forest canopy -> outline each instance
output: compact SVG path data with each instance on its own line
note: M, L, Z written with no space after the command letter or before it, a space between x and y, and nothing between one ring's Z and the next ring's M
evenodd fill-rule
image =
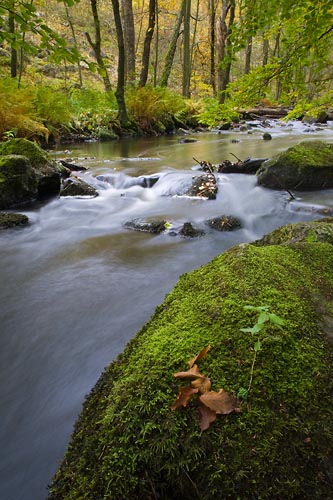
M111 120L117 120L123 128L147 121L142 108L146 107L148 116L161 113L157 101L165 100L179 113L185 110L198 118L200 124L211 126L233 119L239 111L254 106L278 106L287 108L290 117L310 116L315 118L320 111L331 110L333 94L332 84L333 62L333 8L331 0L310 1L272 0L132 0L2 0L0 8L0 87L1 96L0 116L5 118L0 134L20 134L20 126L8 119L11 109L18 101L22 104L19 112L53 130L83 121L83 113L99 114L99 122L89 125L105 127ZM51 107L49 102L54 92L50 88L58 90L58 105L64 111L51 118L42 113ZM139 115L132 112L141 94L145 95ZM183 104L179 105L179 96L183 97ZM55 116L64 123L55 123ZM173 95L176 103L172 105Z

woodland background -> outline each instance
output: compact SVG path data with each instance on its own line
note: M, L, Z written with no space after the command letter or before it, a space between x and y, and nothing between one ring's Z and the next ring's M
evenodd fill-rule
M101 139L112 138L123 132L159 134L172 131L175 125L198 125L213 127L238 119L242 111L254 106L285 107L289 118L317 119L319 115L330 111L333 103L333 8L331 0L308 1L274 0L49 0L3 0L0 5L0 136L2 140L17 136L58 140L63 134L92 134Z

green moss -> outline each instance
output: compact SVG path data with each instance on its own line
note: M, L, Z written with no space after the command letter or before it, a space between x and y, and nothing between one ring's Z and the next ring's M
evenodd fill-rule
M328 474L332 450L333 427L332 382L333 378L332 347L329 336L321 325L323 316L331 318L333 293L333 259L332 244L300 241L293 244L235 247L199 269L183 276L150 320L130 343L122 355L107 368L86 401L67 453L52 485L50 498L55 499L191 499L316 499L332 499L332 484ZM246 304L265 305L285 320L286 327L281 331L272 326L268 333L279 340L266 339L255 364L253 383L249 399L241 404L241 412L219 417L208 430L200 433L195 404L174 412L170 410L180 386L172 374L187 367L187 361L210 343L212 348L207 357L199 362L201 371L210 377L214 391L222 388L236 395L239 388L247 386L253 354L253 338L239 329L252 325L255 319L252 311L244 310Z
M26 139L21 138L18 138L2 143L0 147L0 155L9 155L13 154L27 157L33 167L39 167L50 161L49 155L41 149L38 145L33 142Z
M278 162L283 165L287 165L294 168L307 166L319 168L332 167L333 165L333 145L321 142L322 141L304 141L280 153L278 156ZM276 158L273 158L266 163L267 166L276 162Z

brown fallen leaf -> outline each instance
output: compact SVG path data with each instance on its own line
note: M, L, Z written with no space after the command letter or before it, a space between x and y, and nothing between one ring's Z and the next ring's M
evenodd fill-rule
M210 409L210 408L199 402L198 410L199 416L199 422L201 431L207 430L212 422L214 422L216 418L216 412Z
M186 407L191 398L194 394L198 393L198 389L187 386L185 387L181 387L178 394L177 398L175 402L171 407L172 411L180 407L181 406Z
M238 400L233 396L227 392L223 389L220 389L219 392L211 391L203 394L199 396L199 400L206 406L217 414L228 414L234 411L239 411Z
M205 393L209 391L211 387L211 382L209 378L205 376L196 379L191 382L192 387L197 388L201 394Z
M204 348L193 358L188 362L190 369L194 364L195 363L199 360L205 358L208 352L211 348L211 347L209 344L208 346Z
M200 375L199 369L197 365L193 365L188 371L180 372L175 373L174 376L176 378L182 378L190 380L194 380L198 378L204 378L205 376L201 374Z

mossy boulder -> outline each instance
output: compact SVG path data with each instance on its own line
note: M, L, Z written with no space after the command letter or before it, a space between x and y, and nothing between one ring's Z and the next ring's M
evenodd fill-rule
M61 175L59 167L57 163L51 159L51 157L35 143L26 139L21 138L18 138L5 142L0 145L0 155L12 155L12 154L24 156L29 160L32 167L35 171L38 183L38 192L39 196L47 196L59 193L61 180Z
M0 209L5 209L16 206L36 198L38 194L38 183L36 173L27 157L19 155L10 154L6 156L0 156Z
M104 372L85 402L65 457L51 485L49 498L53 500L84 499L140 500L159 499L235 499L250 500L264 499L333 500L333 249L330 238L323 242L313 236L301 238L298 225L279 230L287 236L277 239L284 244L247 244L234 247L197 270L184 275L150 320L129 344L124 351ZM210 377L215 392L221 388L235 396L240 395L240 388L248 388L253 365L253 381L247 398L240 401L240 411L219 416L204 433L200 431L195 397L186 407L171 411L181 384L173 373L187 370L189 360L209 344L211 349L205 358L198 361L200 372ZM252 327L258 317L244 305L264 306L284 320L283 329L272 324L261 338L262 348L254 362L254 345L259 335L242 332L241 328ZM332 221L307 223L312 235L332 232Z
M277 189L300 190L315 190L333 188L333 144L329 144L318 141L304 141L292 147L285 151L264 162L257 172L257 176L258 184L268 188Z

